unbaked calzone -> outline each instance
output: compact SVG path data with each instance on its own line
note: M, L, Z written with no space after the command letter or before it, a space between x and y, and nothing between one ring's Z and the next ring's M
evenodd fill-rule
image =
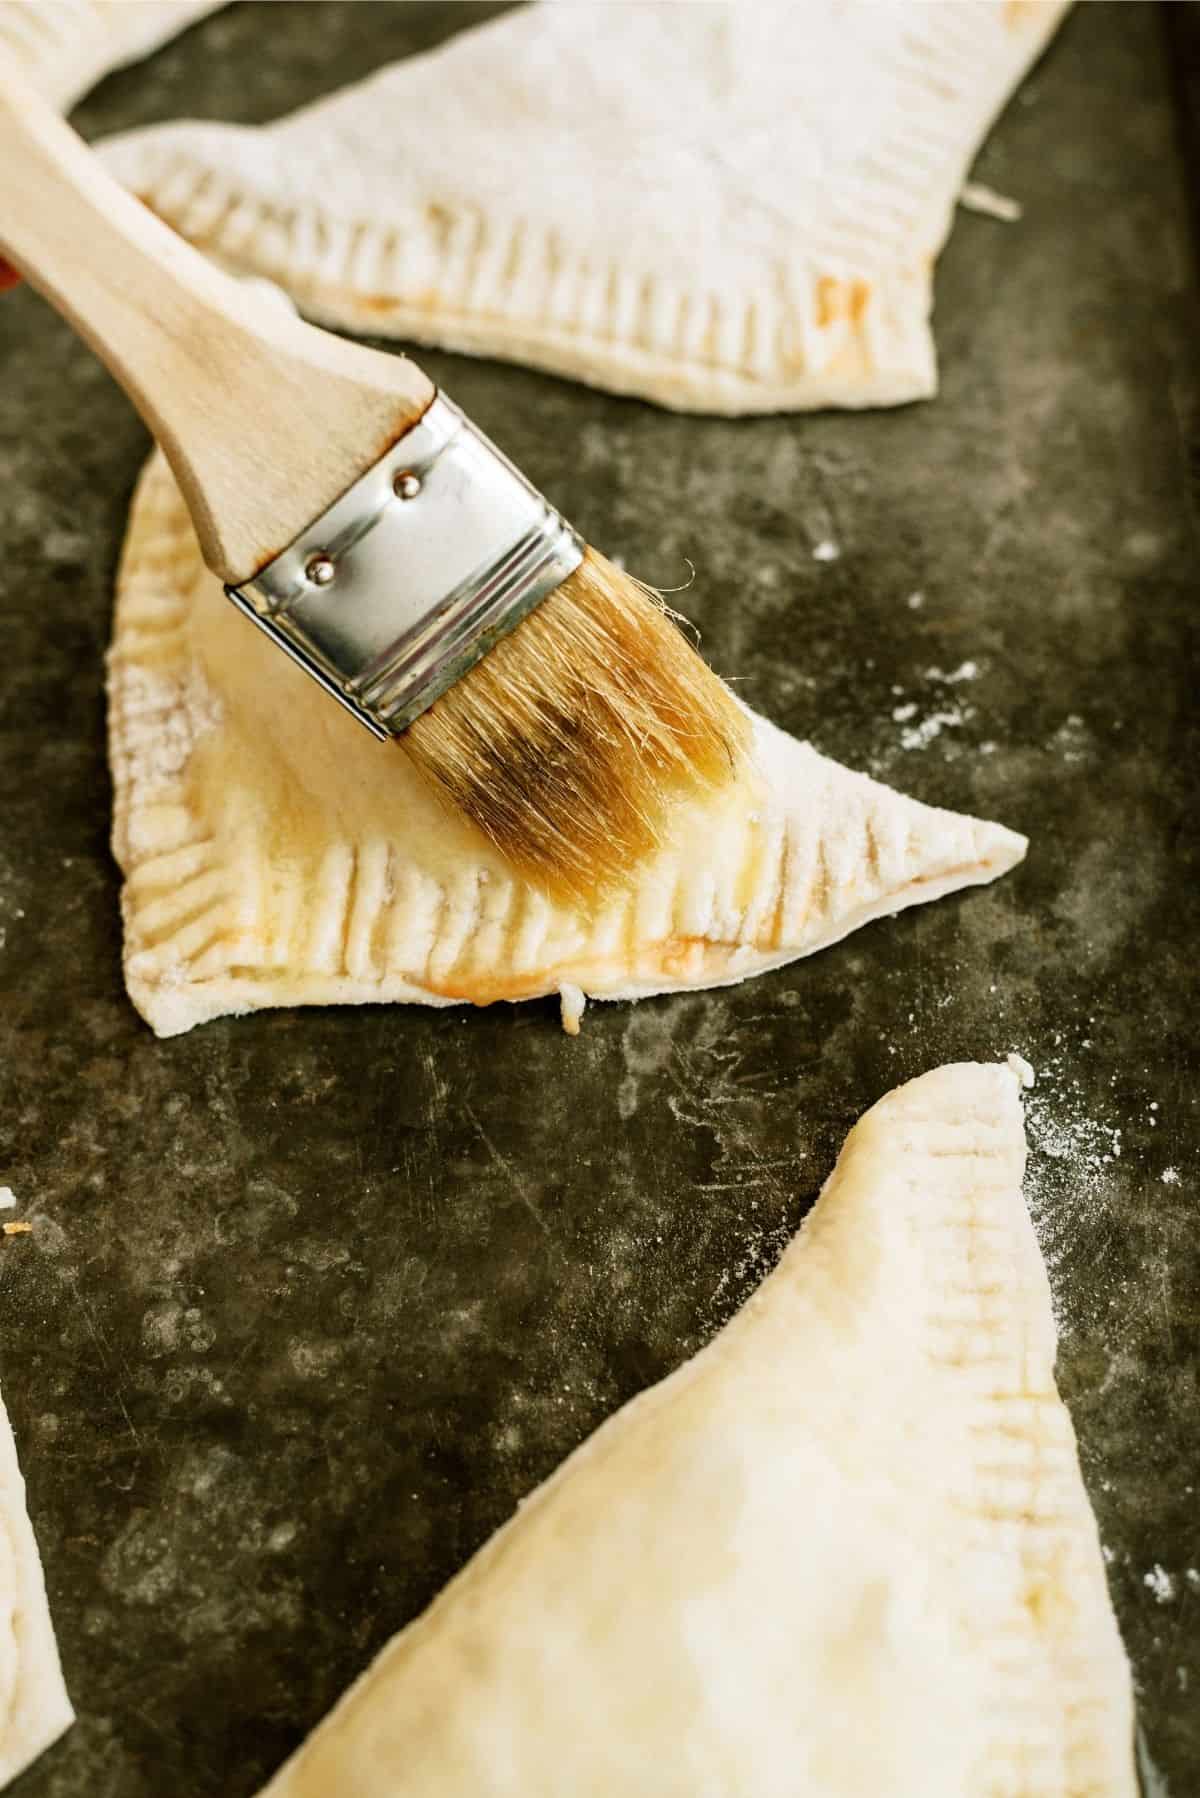
M51 100L65 109L112 69L140 59L201 16L216 9L223 0L0 0L0 50L14 57L34 84Z
M855 1126L821 1198L777 1269L707 1349L612 1418L535 1493L420 1618L399 1634L268 1787L263 1798L559 1798L1105 1798L1136 1798L1129 1671L1109 1603L1097 1531L1082 1483L1070 1419L1054 1387L1055 1337L1048 1284L1021 1190L1025 1153L1018 1080L1006 1066L963 1064L941 1068L889 1094Z
M675 407L733 414L821 406L884 406L930 395L937 384L931 317L933 264L952 224L956 196L974 153L1005 100L1045 46L1067 8L1062 0L934 0L888 6L875 0L805 0L805 5L601 3L523 7L264 128L180 122L122 136L105 147L112 170L182 233L233 267L278 281L312 317L339 327L512 359Z
M37 1545L25 1504L25 1490L8 1415L0 1402L0 1786L9 1784L72 1724L74 1713L64 1685Z
M478 834L442 809L396 746L378 744L236 613L202 565L186 512L162 457L154 455L134 503L119 589L109 680L115 852L124 871L125 971L132 1000L159 1034L172 1035L213 1016L287 1004L408 1000L440 1005L561 994L570 1028L585 996L614 999L731 983L813 952L877 917L998 876L1022 858L1026 840L1005 827L920 804L826 758L756 719L755 770L717 802L679 809L668 844L631 887L590 913L552 902L513 874Z

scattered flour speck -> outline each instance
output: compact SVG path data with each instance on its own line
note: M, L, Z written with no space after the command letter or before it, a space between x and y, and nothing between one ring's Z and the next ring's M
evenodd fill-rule
M1173 1576L1157 1563L1143 1577L1143 1583L1152 1593L1159 1605L1169 1602L1174 1598L1176 1588Z
M1166 1185L1176 1185L1180 1184L1180 1176L1179 1171L1175 1166L1171 1166L1164 1169L1161 1178L1161 1182Z
M903 729L900 740L901 748L908 751L925 749L939 737L944 728L960 728L975 714L972 707L955 706L930 713L918 723Z
M924 594L918 591L909 595L906 603L909 609L914 610L921 609L924 604Z
M841 551L838 545L830 539L824 539L814 546L812 552L813 560L822 563L830 563L839 559Z
M1051 738L1051 747L1060 753L1063 761L1067 763L1077 763L1086 759L1091 747L1091 736L1087 725L1079 714L1071 713Z
M934 666L925 669L924 679L943 684L956 684L977 679L979 674L979 665L973 660L966 660L956 669L946 672Z

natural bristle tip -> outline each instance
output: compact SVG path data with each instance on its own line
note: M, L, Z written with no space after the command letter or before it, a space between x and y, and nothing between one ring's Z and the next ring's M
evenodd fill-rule
M408 730L400 741L421 770L522 872L553 894L585 900L617 885L662 844L673 805L690 795L723 787L733 778L749 739L748 717L682 634L658 596L590 550L577 570Z

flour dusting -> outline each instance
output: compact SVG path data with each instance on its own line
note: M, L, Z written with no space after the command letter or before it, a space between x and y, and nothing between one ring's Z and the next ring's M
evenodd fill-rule
M794 1228L790 1223L768 1226L754 1222L744 1237L741 1255L723 1269L711 1296L706 1332L711 1334L729 1320L731 1294L739 1307L750 1293L775 1267L794 1235Z
M1054 1312L1060 1335L1070 1333L1072 1299L1079 1298L1090 1304L1106 1304L1112 1295L1105 1290L1101 1267L1091 1266L1086 1290L1066 1278L1070 1258L1083 1232L1102 1218L1116 1202L1118 1191L1116 1178L1122 1154L1122 1128L1089 1113L1080 1079L1070 1071L1075 1061L1060 1052L1040 1062L1037 1087L1025 1097L1025 1123L1030 1154L1023 1188L1054 1292Z
M128 774L133 781L148 789L177 778L187 765L196 742L220 724L224 705L199 672L193 671L184 682L167 679L125 662L112 664L111 691L122 718L122 752L129 760Z
M916 699L907 697L903 686L893 685L890 692L897 702L891 709L892 722L902 727L896 747L903 752L921 752L927 750L946 733L960 730L976 717L975 707L945 692ZM945 669L935 664L925 668L918 677L928 687L945 688L976 681L981 674L981 663L968 657L955 667ZM895 748L872 761L873 772L883 772L894 758ZM923 603L923 594L912 594L907 603L915 610ZM948 760L959 752L957 743L949 743L944 753Z

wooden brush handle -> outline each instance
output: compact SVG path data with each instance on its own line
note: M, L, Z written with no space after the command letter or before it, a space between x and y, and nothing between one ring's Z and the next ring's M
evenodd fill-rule
M436 391L426 375L408 359L371 350L310 326L218 270L110 177L91 151L14 69L0 58L0 251L44 295L109 367L165 450L189 506L205 560L224 581L245 581L275 556L422 415Z

